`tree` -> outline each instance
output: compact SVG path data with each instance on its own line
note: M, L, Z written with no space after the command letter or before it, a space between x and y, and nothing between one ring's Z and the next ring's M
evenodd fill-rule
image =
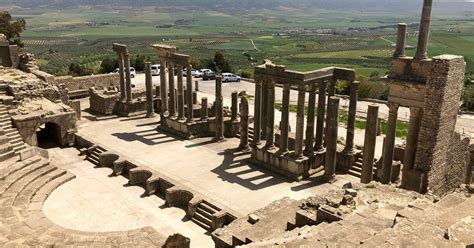
M80 63L74 62L70 64L69 69L69 74L75 76L83 76L90 75L93 73L92 69L84 67L85 66L78 64Z
M463 97L463 104L464 108L470 111L474 111L474 85L469 85L464 88Z
M115 57L107 57L103 59L100 66L100 73L109 73L119 67L118 63L118 59Z
M213 65L209 65L209 67L215 67L213 68L209 68L219 72L231 72L232 70L232 66L231 68L230 64L225 58L223 53L219 51L218 50L215 54L214 59L214 63Z
M2 11L4 12L0 12L0 33L3 33L6 37L11 45L18 45L19 47L23 47L24 45L21 41L20 37L20 33L24 31L25 30L26 22L24 19L18 19L14 21L12 20L12 16L6 11Z
M145 56L139 55L138 54L132 62L131 60L131 66L135 68L138 71L143 71L145 67Z

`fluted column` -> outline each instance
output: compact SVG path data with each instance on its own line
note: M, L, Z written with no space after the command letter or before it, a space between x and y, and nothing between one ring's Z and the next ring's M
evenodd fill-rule
M216 77L216 98L215 102L216 120L215 118L216 124L216 128L215 139L216 141L220 141L224 139L224 126L223 111L223 107L222 86L222 75L221 77L220 75Z
M402 187L403 187L409 184L407 175L409 171L413 169L415 157L419 131L421 123L422 109L417 107L410 107L410 117L408 135L407 134L406 144L403 163L402 180Z
M154 115L153 93L153 84L152 79L151 64L150 62L146 62L145 65L145 74L146 78L145 80L146 88L147 112L146 116L149 117L153 117Z
M394 58L398 58L405 57L406 38L407 28L407 24L405 23L399 23L398 25L397 40L396 49L393 56Z
M368 109L366 125L364 142L363 153L363 159L361 177L361 182L366 184L371 182L373 178L373 172L374 160L376 144L377 133L378 115L379 105L369 105Z
M280 141L279 148L281 153L287 153L288 151L289 126L289 117L290 95L290 84L284 84L283 87L282 104L282 108L280 135Z
M305 99L306 89L304 84L300 83L298 86L298 90L297 111L296 134L295 135L295 157L300 158L304 157L303 156L304 123L305 115Z
M326 91L327 83L325 80L324 82L320 82L318 86L318 100L317 119L316 138L314 151L321 151L325 148L323 147L324 129L325 111L326 107Z
M121 101L125 101L126 99L126 88L124 70L124 59L122 54L118 54L119 71L120 85L120 99Z
M339 112L339 103L340 99L337 97L330 97L328 104L327 120L328 120L326 128L327 129L326 134L326 146L325 161L325 165L324 178L329 181L334 179L335 175L336 167L337 145L338 130Z
M182 65L178 65L177 68L177 80L178 82L177 87L177 91L178 119L181 120L185 120L184 107L184 97L183 78L183 67Z
M130 57L129 53L125 53L124 56L125 73L126 79L126 101L128 102L132 101L132 86L131 82L130 63Z
M262 83L258 78L255 82L255 92L254 113L254 130L253 145L256 146L260 144L261 142L261 131L262 127L261 116L262 108L261 104L262 100Z
M317 85L313 83L313 84L310 85L309 92L308 108L307 119L306 131L305 146L304 154L309 157L314 155L314 149L315 129L316 97L316 93Z
M430 32L431 21L432 5L432 0L424 0L419 32L417 49L416 52L415 59L423 60L428 58L427 50Z
M169 91L169 115L173 117L177 116L176 115L176 106L175 87L174 68L174 64L170 63L168 65L168 71Z
M394 103L388 103L389 110L389 114L387 128L387 132L385 141L385 145L383 151L383 159L382 174L381 183L388 184L391 180L391 174L394 152L395 141L396 135L396 126L397 122L398 112L399 105Z
M186 87L187 115L187 123L192 123L193 121L193 100L192 81L192 71L191 73L192 68L190 64L189 66L188 64L186 74L187 72L186 83Z
M360 82L356 81L351 83L350 90L350 99L348 117L347 128L346 139L346 143L345 147L344 152L348 154L353 154L354 142L355 129L356 117L357 108L358 94L358 90Z
M275 81L271 80L267 82L267 97L268 103L267 101L266 122L266 148L269 149L273 149L274 147L274 119L275 107L274 109L275 101Z
M161 94L160 92L161 98L161 117L167 116L169 115L168 108L168 94L166 74L166 66L165 61L161 60L160 63L160 86ZM161 123L164 123L163 119Z

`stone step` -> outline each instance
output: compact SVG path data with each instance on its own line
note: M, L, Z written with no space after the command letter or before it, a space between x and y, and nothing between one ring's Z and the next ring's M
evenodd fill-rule
M32 198L30 202L39 202L43 203L53 191L62 185L74 179L75 175L69 172L66 172L65 174L59 177L52 180L38 190Z
M90 157L97 161L99 161L99 156L94 153L92 153L88 156Z
M192 218L191 221L192 221L199 226L206 230L211 231L211 226L207 224L202 222L195 218Z
M358 172L351 169L353 168L349 169L348 174L353 176L358 177L360 178L361 176L362 175Z
M203 223L209 226L213 225L212 224L212 220L201 214L197 212L196 211L193 217L193 218L198 220Z
M198 206L198 208L200 208L207 212L211 214L211 215L220 211L221 211L221 209L210 203L206 201L202 201Z
M20 170L12 174L3 181L0 184L0 195L2 195L10 189L10 188L18 183L24 182L24 178L26 178L30 181L30 175L36 175L35 172L41 170L49 165L49 161L44 162L44 160L43 160L39 162L38 162Z
M36 180L25 187L17 196L14 200L12 204L14 206L29 205L31 199L38 190L49 182L67 173L63 170L54 170L42 176Z
M107 150L106 149L99 146L97 146L95 150L99 150L102 154L102 152L106 152Z
M3 161L11 158L15 156L16 155L14 150L7 150L9 151L5 151L0 154L0 161Z
M87 155L86 160L92 163L93 164L98 165L99 163L99 161L94 158L90 156L88 156Z
M5 164L5 167L2 166L0 169L1 173L0 176L0 180L4 180L9 176L25 168L42 160L40 156L35 156L22 161L16 161L15 163L11 164Z
M212 214L211 214L203 209L198 207L196 211L198 213L210 220L212 219Z
M101 153L104 153L96 149L95 148L92 152L92 155L94 155L98 158Z
M21 138L21 134L20 136L19 132L13 132L6 135L7 136L9 140L14 139Z
M10 143L13 145L24 143L21 137L13 139L10 139Z
M30 184L32 183L39 178L57 169L57 167L49 164L45 166L36 170L28 175L18 180L17 180L6 190L4 194L10 195L10 194L14 195L18 194L26 187ZM8 204L10 202L6 201L8 202L4 202L4 204Z
M357 161L353 164L353 168L354 167L362 168L363 163L358 161Z
M354 171L358 173L362 173L362 168L361 167L353 166L349 168L351 169L350 170Z

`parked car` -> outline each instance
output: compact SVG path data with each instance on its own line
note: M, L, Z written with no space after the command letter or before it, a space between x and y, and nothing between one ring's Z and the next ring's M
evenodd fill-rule
M231 73L222 73L222 78L223 82L240 82L241 78L241 77Z
M205 72L212 72L212 70L208 69L201 69L197 71L196 70L195 77L197 78L201 78Z
M131 78L134 78L136 75L136 71L134 67L130 67L130 72ZM115 70L110 73L119 73L119 68L116 68Z
M152 76L159 76L160 74L160 69L161 65L157 64L153 64L155 65L151 65L151 70Z
M215 80L216 78L216 73L213 71L206 71L208 72L204 72L202 76L202 79L205 80Z
M186 77L187 77L187 68L184 68L183 71L183 76ZM192 69L191 70L191 76L194 77L196 72L196 70Z

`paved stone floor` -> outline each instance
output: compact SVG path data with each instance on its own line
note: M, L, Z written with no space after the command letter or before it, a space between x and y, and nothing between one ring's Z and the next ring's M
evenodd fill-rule
M94 165L84 159L75 148L61 149L55 148L49 150L53 163L75 174L77 178L60 187L52 193L43 206L44 213L49 219L60 226L76 230L93 232L124 231L149 226L154 228L159 232L167 236L178 232L190 238L192 247L213 247L214 243L204 229L185 219L185 211L178 208L168 208L164 206L164 200L155 196L141 198L144 191L141 187L124 187L128 180L123 177L107 177L113 171L108 168L95 168Z

